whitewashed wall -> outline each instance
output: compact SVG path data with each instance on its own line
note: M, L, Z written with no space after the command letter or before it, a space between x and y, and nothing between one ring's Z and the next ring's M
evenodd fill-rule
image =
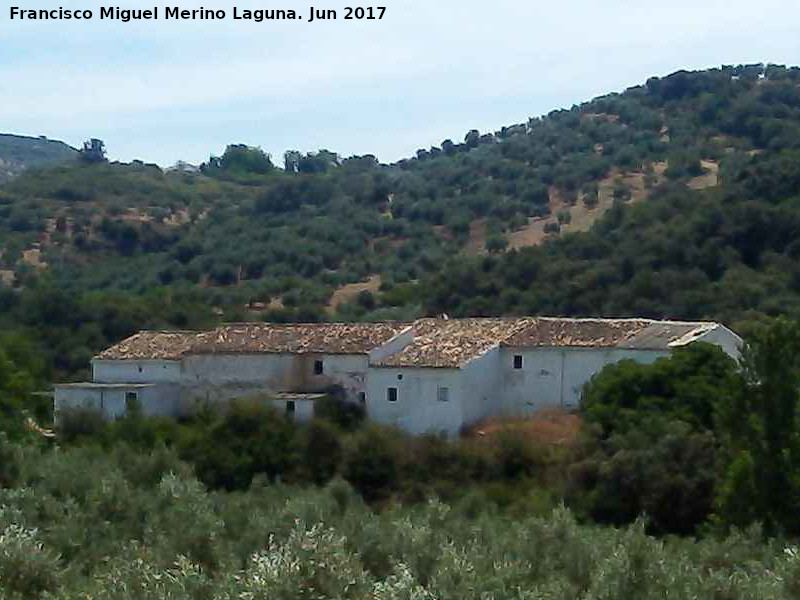
M518 349L503 347L500 360L502 366L504 397L504 412L509 415L528 415L546 408L562 408L571 410L579 408L581 393L584 385L605 366L627 358L643 363L651 363L661 357L669 355L668 351L597 348L550 348ZM523 355L523 369L513 369L513 355Z
M309 399L294 399L295 410L291 418L287 413L287 400L270 400L269 405L281 414L287 414L287 417L292 419L296 422L307 422L313 418L315 410L315 400Z
M698 337L695 341L710 343L715 344L722 348L725 352L735 360L739 360L744 341L733 331L722 325L718 325L706 334Z
M226 403L233 399L279 391L316 392L337 385L343 387L348 400L357 402L359 393L366 392L367 357L363 355L325 355L255 354L251 355L237 354L210 354L190 356L183 360L184 403L188 408L200 402ZM323 360L323 373L318 375L313 372L316 360Z
M372 367L369 371L367 378L367 417L371 420L388 425L393 425L412 433L443 432L453 435L458 433L462 424L462 379L457 369ZM388 387L395 387L399 390L397 402L390 402L387 398ZM447 402L438 401L438 387L445 387L449 390Z
M499 414L503 411L504 390L501 384L501 349L496 347L464 364L461 369L462 389L462 426L469 426L485 418Z
M182 379L181 361L153 360L130 361L126 360L104 360L94 359L92 362L93 382L100 383L155 383L166 382L179 383Z
M59 412L66 409L90 409L99 411L107 421L124 417L126 413L125 397L127 392L136 392L143 415L148 416L180 416L179 406L180 390L179 385L169 384L159 384L145 387L130 387L99 388L95 386L80 387L76 386L56 386L54 393L54 417L57 423Z

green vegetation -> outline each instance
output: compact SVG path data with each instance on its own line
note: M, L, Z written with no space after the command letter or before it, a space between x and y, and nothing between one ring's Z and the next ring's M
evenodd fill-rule
M165 450L144 454L119 449L109 453L86 449L55 452L27 448L16 451L19 473L12 487L0 489L0 593L7 598L145 598L160 599L297 598L342 599L436 598L456 600L486 598L678 599L689 598L795 598L798 587L798 549L775 542L764 543L757 528L719 540L655 539L646 535L641 521L620 530L579 525L568 510L560 508L537 517L511 518L469 499L452 507L435 501L412 507L397 507L378 514L368 508L345 482L336 479L323 489L301 489L259 480L245 493L206 492L185 464Z
M457 315L527 313L631 315L707 318L736 322L787 313L797 316L797 154L800 143L800 69L752 65L682 72L491 133L468 132L461 144L450 140L393 165L382 165L371 155L342 158L326 149L314 153L286 152L281 170L262 150L234 144L202 166L202 173L164 172L152 165L77 162L24 174L0 191L1 268L14 271L18 288L43 279L71 293L120 292L135 298L162 289L167 294L191 292L227 319L317 320L331 318L381 318L443 312ZM337 315L323 311L335 288L380 274L383 287L367 304L357 299L341 304ZM546 244L507 252L509 234L533 217L549 215ZM595 216L614 203L590 232L566 235L576 226L570 208L598 207ZM246 311L255 304L271 307L254 314ZM552 192L566 204L553 205ZM469 239L485 229L486 239ZM485 249L487 256L470 256Z
M751 65L673 75L488 134L469 130L461 144L450 140L391 166L369 155L343 159L331 151L285 153L281 169L260 149L233 144L195 173L165 172L153 165L105 163L99 146L82 160L26 171L0 190L0 270L13 270L16 282L0 288L0 592L10 598L110 597L201 598L795 598L800 590L800 553L785 541L800 535L796 508L800 499L800 194L800 69ZM416 437L366 424L360 411L327 399L313 422L301 426L248 401L223 414L204 412L185 422L134 416L108 425L85 412L65 416L55 443L34 433L24 418L50 424L46 400L30 394L50 381L82 376L93 353L141 328L193 328L242 319L300 320L402 318L443 312L452 315L535 314L639 316L722 320L746 334L749 345L739 366L714 348L697 344L647 366L624 361L599 373L584 390L581 433L570 445L546 446L517 431L453 440L432 436ZM323 310L335 289L380 274L380 290L362 290L334 311ZM548 236L540 246L509 251L509 236L534 220ZM588 232L569 233L586 224L587 211L602 215Z

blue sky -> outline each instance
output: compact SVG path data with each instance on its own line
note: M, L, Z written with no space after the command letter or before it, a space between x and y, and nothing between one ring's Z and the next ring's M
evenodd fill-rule
M681 68L703 68L727 63L756 62L800 64L800 36L796 35L800 4L774 0L636 2L632 0L525 2L518 0L385 0L371 4L388 6L382 21L275 21L258 23L239 21L154 21L125 23L99 20L100 3L90 0L28 0L23 8L87 8L96 12L94 21L9 21L9 4L0 9L0 132L43 135L77 145L90 136L105 139L111 159L140 159L168 166L179 159L199 163L233 142L261 146L278 160L286 149L311 150L326 148L346 155L374 153L383 161L393 161L449 138L460 140L470 128L488 131L645 81L650 75L664 75ZM181 8L244 8L293 8L305 17L309 7L342 9L346 6L369 6L368 2L316 0L261 3L244 0L185 2ZM176 6L153 2L118 4L129 8Z

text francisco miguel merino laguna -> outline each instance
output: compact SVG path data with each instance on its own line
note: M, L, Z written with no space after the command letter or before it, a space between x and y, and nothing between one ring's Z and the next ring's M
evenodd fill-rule
M154 7L150 9L122 9L118 7L100 7L99 16L100 20L116 20L124 22L143 20L209 20L221 20L229 18L225 10L199 8L190 10L177 7ZM92 20L96 14L91 10L74 10L61 8L55 9L30 9L11 6L10 11L10 20ZM293 9L262 9L252 10L233 7L231 17L235 20L248 20L260 22L266 20L295 19L304 20L303 16ZM368 7L355 9L348 7L345 11L345 18L372 19L381 19L386 7ZM310 22L319 19L337 19L336 10L320 10L310 6L310 14L306 20Z

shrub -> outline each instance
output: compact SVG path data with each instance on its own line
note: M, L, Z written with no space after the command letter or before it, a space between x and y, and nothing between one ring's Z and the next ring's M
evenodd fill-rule
M359 491L366 501L371 502L386 499L397 486L398 480L398 471L396 441L393 433L377 427L369 427L356 435L345 455L343 470L344 477Z
M549 222L545 224L543 229L545 234L557 234L560 232L561 228L558 222Z
M69 444L98 434L104 430L107 424L99 410L88 408L66 408L59 411L56 429L60 440L64 443Z
M333 394L319 400L315 403L314 412L315 417L329 421L345 431L353 431L359 428L365 419L365 411L363 407L359 405L341 398L340 395Z
M45 592L56 592L59 583L60 567L57 556L46 548L40 540L36 530L26 529L18 525L9 525L0 534L0 588L18 594L23 598L38 598Z
M301 470L305 478L318 485L322 485L334 477L342 460L343 450L337 430L325 421L315 419L302 432L300 438Z

